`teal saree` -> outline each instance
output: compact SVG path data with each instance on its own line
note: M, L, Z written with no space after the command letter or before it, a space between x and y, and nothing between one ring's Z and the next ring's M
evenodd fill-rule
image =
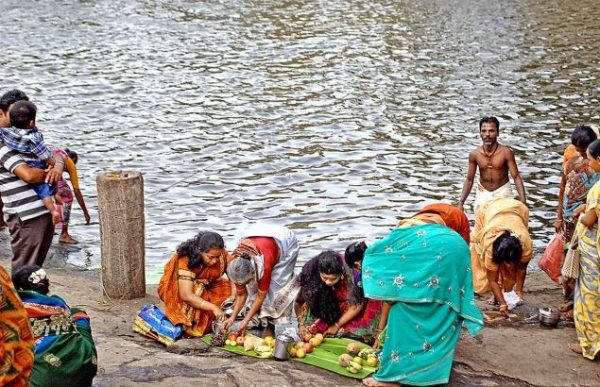
M395 228L390 234L367 249L363 263L363 284L366 297L393 303L389 313L384 343L381 354L380 368L373 376L377 381L416 385L427 385L448 383L455 351L463 324L473 336L483 327L483 318L475 303L472 286L469 249L462 237L449 228L434 224L424 224L415 226Z

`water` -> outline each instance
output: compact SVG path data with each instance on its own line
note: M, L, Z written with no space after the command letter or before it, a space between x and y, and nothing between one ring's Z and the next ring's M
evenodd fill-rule
M364 238L371 240L385 235L399 217L408 215L425 203L434 200L458 201L467 167L467 154L479 143L477 121L483 115L497 115L501 121L501 141L514 149L527 192L537 259L550 238L557 200L561 154L575 125L599 122L597 54L600 50L600 8L595 0L553 1L336 1L143 1L121 0L30 2L3 0L0 9L4 41L0 65L1 90L17 87L25 90L38 105L38 123L48 144L67 146L80 152L79 172L84 195L95 223L84 227L81 212L75 204L71 232L82 242L75 247L59 248L56 260L89 267L99 266L100 256L95 180L98 173L109 170L132 169L144 172L147 231L147 269L150 282L156 282L164 264L177 245L200 229L215 229L224 236L230 248L235 244L234 234L243 224L262 219L289 226L298 234L303 262L324 248L343 249L348 242Z

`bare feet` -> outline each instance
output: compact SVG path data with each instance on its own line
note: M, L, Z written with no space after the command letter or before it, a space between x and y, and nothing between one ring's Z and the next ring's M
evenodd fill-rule
M59 242L61 243L70 244L75 244L79 243L68 234L61 234L59 238Z
M566 311L562 314L566 317L564 318L572 320L574 319L574 314L573 309L571 309Z
M569 301L560 306L559 309L562 313L564 313L568 311L573 309L573 302L571 301Z
M498 305L498 303L493 295L492 297L487 300L486 299L486 304L491 305Z
M372 377L369 377L362 380L363 384L370 387L397 387L401 386L401 385L397 383L387 382L381 382L376 380Z
M581 347L579 343L575 343L569 343L568 346L570 350L578 354L583 354L582 348Z

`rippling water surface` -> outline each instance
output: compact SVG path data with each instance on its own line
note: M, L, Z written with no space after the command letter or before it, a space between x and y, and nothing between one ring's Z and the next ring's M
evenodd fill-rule
M38 124L49 144L67 146L80 152L79 170L84 194L95 223L84 227L80 209L75 205L71 232L82 242L75 247L60 247L54 261L94 267L99 265L100 253L95 178L101 171L125 169L141 170L145 178L148 277L154 283L174 248L202 227L220 231L232 248L240 226L262 218L296 230L302 247L301 262L325 248L343 249L350 240L383 237L399 217L409 215L428 200L458 201L471 149L480 144L477 123L482 115L497 115L501 121L501 141L514 149L526 187L532 214L530 223L538 257L551 235L558 191L561 152L568 143L571 130L580 123L598 123L600 7L595 0L553 1L349 1L135 1L129 0L29 2L3 0L0 6L4 42L0 65L1 92L17 86L27 92L38 105Z

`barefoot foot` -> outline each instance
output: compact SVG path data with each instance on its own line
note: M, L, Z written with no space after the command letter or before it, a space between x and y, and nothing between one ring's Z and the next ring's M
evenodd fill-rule
M362 380L363 384L370 387L399 387L400 385L401 384L389 382L381 382L376 380L372 377L369 377Z
M77 244L78 242L69 235L67 233L66 235L62 235L59 237L59 241L60 243L71 244Z
M582 348L581 347L579 343L578 343L572 342L574 343L569 343L568 346L570 350L578 354L583 354Z

